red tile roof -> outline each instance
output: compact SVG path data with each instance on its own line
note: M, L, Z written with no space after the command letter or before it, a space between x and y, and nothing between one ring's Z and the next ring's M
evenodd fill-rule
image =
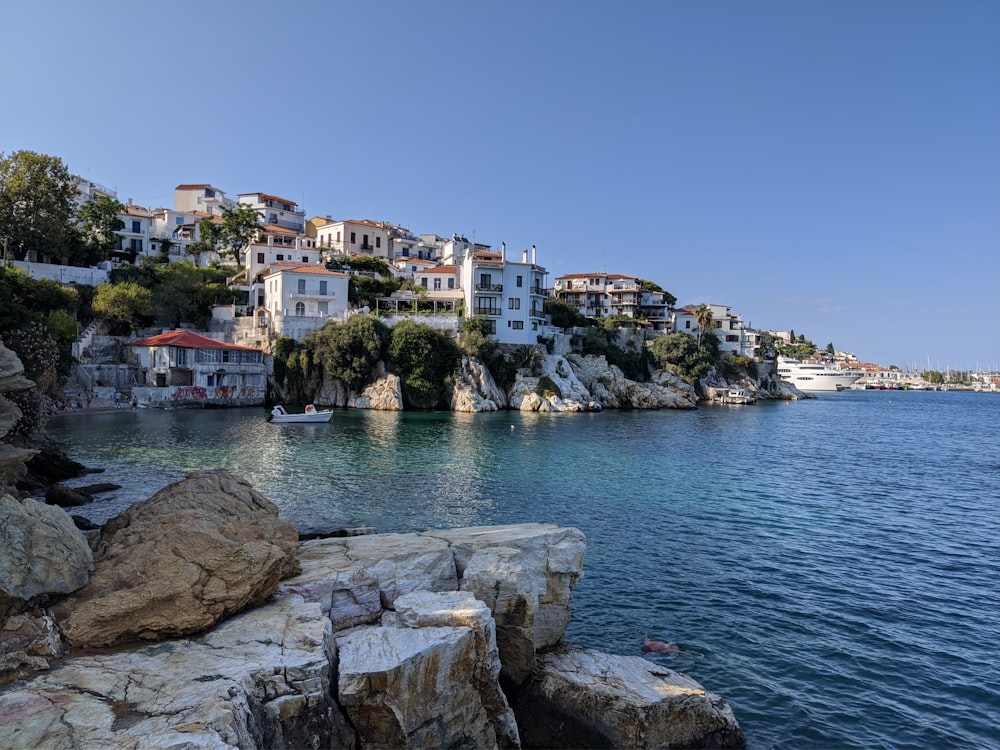
M311 274L344 277L350 275L345 273L327 269L323 264L305 264L286 261L280 261L270 264L270 274L287 271L299 273L307 273Z
M246 351L261 351L257 349L230 344L218 341L190 331L173 331L130 342L128 345L149 347L156 346L176 346L186 348L220 349Z

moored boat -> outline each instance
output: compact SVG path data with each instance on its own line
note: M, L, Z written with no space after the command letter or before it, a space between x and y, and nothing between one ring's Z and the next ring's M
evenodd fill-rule
M267 422L282 423L321 423L330 422L332 415L332 410L326 410L318 411L312 404L308 404L303 413L288 413L282 405L275 405L267 417Z
M751 393L741 388L729 388L716 395L716 400L724 404L737 404L739 405L752 404L756 402L756 397Z
M863 376L862 372L829 365L820 364L804 363L796 359L782 357L778 357L776 365L777 374L783 380L793 385L802 392L833 392L847 389L858 379Z

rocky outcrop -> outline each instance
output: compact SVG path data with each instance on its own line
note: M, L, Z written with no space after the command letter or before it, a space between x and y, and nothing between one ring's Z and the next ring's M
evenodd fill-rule
M556 412L578 412L599 410L600 406L581 382L567 359L558 355L546 355L541 362L542 373L537 376L529 375L519 372L511 389L509 400L510 408L525 411Z
M15 492L15 485L25 472L24 465L39 452L34 449L10 444L7 438L23 416L21 409L3 394L35 388L34 382L24 376L24 368L18 356L0 341L0 495Z
M741 388L758 399L795 400L810 398L816 398L815 394L802 392L792 384L776 376L772 373L764 375L758 379L748 375L733 381L728 380L713 368L698 384L698 389L704 399L710 401L714 400L720 395L731 388Z
M535 703L565 713L567 727L591 709L605 731L563 733L577 743L618 737L660 747L675 746L670 738L688 738L686 746L711 744L723 736L708 719L707 702L724 712L725 706L679 674L654 685L661 698L676 689L680 706L654 701L640 665L599 654L589 657L592 698L582 688L549 690L556 677L586 667L550 661L549 652L561 654L572 590L581 574L586 541L580 531L544 523L314 540L301 544L299 574L282 582L266 602L222 622L205 635L69 658L53 669L0 689L0 748L44 747L220 747L265 748L332 747L356 748L451 747L513 748L538 745L527 737L554 737L551 720L532 714ZM516 672L526 672L522 686L513 683L504 661L509 654L520 660ZM648 702L649 727L631 713L643 698ZM709 733L702 742L693 733L699 725ZM527 665L521 649L537 650ZM542 720L540 734L529 724Z
M641 383L627 379L619 367L609 364L604 356L585 355L570 355L569 360L580 381L588 390L594 399L602 408L631 409L696 408L696 395L693 387L678 376L663 370L656 371L649 382Z
M451 407L454 412L475 413L497 411L507 407L507 396L497 385L487 367L475 358L463 357L457 382L454 388Z
M347 405L353 408L392 411L401 411L403 407L403 400L400 377L393 374L384 374L373 383L369 385L358 395L350 399Z
M524 745L531 747L636 748L742 748L745 744L744 736L729 705L720 697L708 692L692 679L640 657L614 656L574 646L561 646L539 657L538 666L528 686L519 694L515 707Z
M55 605L54 611L67 640L75 646L102 646L137 639L152 639L196 633L249 606L261 603L277 589L280 578L298 569L295 557L298 541L294 527L279 520L276 506L251 488L247 482L220 470L192 474L106 523L95 547L95 571L88 585Z
M0 684L48 667L50 660L62 655L63 649L53 618L35 603L44 596L70 593L85 585L94 566L91 550L83 534L63 510L28 499L20 500L8 495L0 497Z

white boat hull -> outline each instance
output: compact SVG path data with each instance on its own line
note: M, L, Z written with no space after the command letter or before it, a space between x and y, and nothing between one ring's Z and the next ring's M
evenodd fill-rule
M274 423L325 423L330 421L332 417L332 410L315 411L315 409L301 413L287 413L282 406L276 406L267 417L267 421Z
M820 365L808 364L789 359L779 358L777 364L777 373L780 378L794 386L802 392L834 392L847 389L863 375L859 372Z

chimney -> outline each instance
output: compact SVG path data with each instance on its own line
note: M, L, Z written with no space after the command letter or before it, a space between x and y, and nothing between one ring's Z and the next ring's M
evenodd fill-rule
M505 242L502 242L501 247L501 260L505 262L506 254L506 247Z
M522 263L527 263L528 255L528 251L526 248L522 250Z
M532 264L536 264L536 247L533 243L531 250L531 262Z

